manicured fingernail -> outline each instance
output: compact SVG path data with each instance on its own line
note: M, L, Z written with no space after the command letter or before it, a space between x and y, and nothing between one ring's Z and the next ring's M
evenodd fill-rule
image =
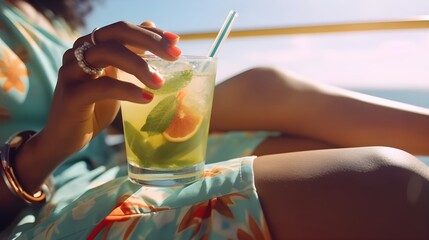
M168 53L168 54L174 57L179 57L181 54L181 50L178 48L172 45L171 45L166 49Z
M140 26L145 27L154 28L156 27L155 23L154 23L150 21L144 21L144 22L140 24Z
M152 93L146 91L142 91L142 94L143 98L147 99L148 100L152 100L154 96Z
M152 81L159 86L162 86L164 84L164 80L157 72L153 72L152 75Z
M175 41L177 41L179 39L179 35L178 35L174 33L165 31L163 34L163 37L172 42Z

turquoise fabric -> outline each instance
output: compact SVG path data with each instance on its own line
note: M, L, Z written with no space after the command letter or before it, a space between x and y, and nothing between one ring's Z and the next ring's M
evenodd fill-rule
M129 182L126 176L126 168L116 167L107 170L101 167L69 182L59 189L52 200L40 209L28 210L11 235L11 239L239 239L270 239L270 235L261 209L253 182L253 175L252 166L254 157L244 157L206 166L204 179L184 187L161 188L153 187L142 187ZM85 166L75 166L79 169Z
M254 239L269 238L269 234L254 185L252 168L254 157L248 156L258 144L268 137L277 134L268 132L231 132L224 134L214 134L210 136L207 154L207 164L203 179L185 187L164 188L144 187L133 184L127 178L123 152L116 152L105 144L105 135L101 134L80 152L66 161L52 174L56 191L50 201L43 206L29 208L18 217L18 223L10 228L10 239L119 239L123 238L140 239L227 239L244 238ZM0 0L1 13L0 18L0 141L4 141L15 132L28 129L39 130L45 124L63 53L71 44L73 39L65 40L46 31L28 19L18 10L7 4L4 0ZM61 35L69 35L68 27L58 20L54 20L57 26L63 26Z

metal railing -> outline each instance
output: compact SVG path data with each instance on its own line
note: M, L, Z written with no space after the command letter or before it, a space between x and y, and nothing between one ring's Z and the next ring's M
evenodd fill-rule
M269 36L282 35L310 34L333 33L346 32L369 31L392 30L421 29L429 29L429 16L417 18L391 21L361 22L355 23L329 24L308 26L295 26L289 27L269 28L259 29L237 30L231 32L228 38L247 37ZM180 33L181 40L190 40L213 39L217 36L217 32L201 32L197 33Z

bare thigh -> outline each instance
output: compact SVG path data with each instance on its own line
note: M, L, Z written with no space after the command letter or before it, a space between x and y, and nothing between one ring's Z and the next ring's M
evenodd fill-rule
M315 139L311 139L306 137L283 134L279 136L269 137L262 142L262 143L257 146L253 152L254 155L259 156L271 154L285 153L292 152L311 150L315 150L336 148L337 146Z
M274 239L387 239L391 238L410 239L429 239L429 176L427 167L412 155L397 149L382 147L365 147L361 148L336 149L298 152L263 156L257 158L254 163L255 183L262 207Z

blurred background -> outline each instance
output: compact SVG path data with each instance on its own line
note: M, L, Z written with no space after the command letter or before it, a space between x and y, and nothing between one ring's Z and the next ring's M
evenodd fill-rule
M273 66L302 77L347 88L360 90L386 97L394 93L393 98L410 102L422 102L429 107L429 27L420 29L388 30L306 34L297 34L228 38L219 53L218 83L235 74L255 66ZM93 28L120 20L124 20L138 24L149 19L163 29L180 34L207 32L218 32L231 8L239 13L233 27L233 31L322 25L419 19L429 20L429 0L263 0L198 0L174 1L159 0L155 1L135 0L101 0L100 4L91 15L86 31L91 32ZM196 54L207 55L214 39L199 39L197 40L182 40L179 45L185 54Z

